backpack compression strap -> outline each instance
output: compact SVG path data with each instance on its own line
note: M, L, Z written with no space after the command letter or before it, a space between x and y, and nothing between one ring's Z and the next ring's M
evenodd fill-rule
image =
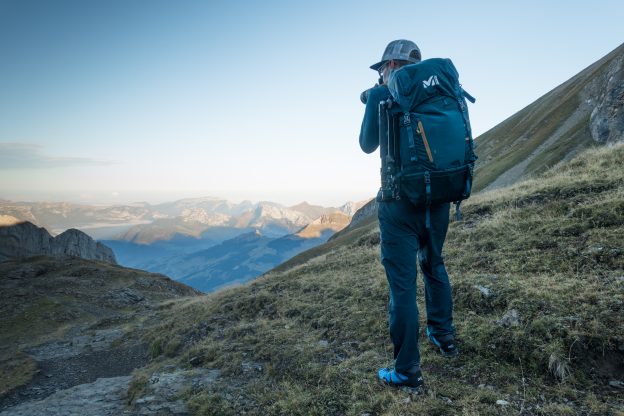
M472 103L474 104L476 101L476 99L470 94L462 88L461 89L462 95Z
M429 229L431 225L430 215L431 197L431 184L430 173L429 171L425 171L424 178L425 183L426 205L426 229Z
M404 111L403 122L406 128L408 136L409 149L410 155L410 161L413 162L417 160L417 157L415 145L413 128L412 128L410 115L409 111Z

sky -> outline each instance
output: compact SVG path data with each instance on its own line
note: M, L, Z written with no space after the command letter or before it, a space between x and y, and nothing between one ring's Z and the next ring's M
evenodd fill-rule
M95 203L163 202L185 197L214 196L234 200L268 200L290 205L303 201L328 206L374 197L379 186L379 155L362 153L357 142L364 108L359 99L360 92L372 86L379 76L368 67L379 60L388 41L403 38L415 41L425 58L449 57L458 69L463 87L478 99L469 109L474 133L477 137L624 43L624 1L394 1L294 1L34 0L0 0L0 199L34 201L38 200Z

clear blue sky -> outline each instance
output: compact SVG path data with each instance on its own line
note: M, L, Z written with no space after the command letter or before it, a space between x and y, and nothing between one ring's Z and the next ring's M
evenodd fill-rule
M186 196L212 195L233 199L270 200L290 204L304 200L329 206L374 196L378 187L379 156L362 153L357 142L363 109L358 94L373 84L378 75L367 67L379 59L388 41L408 37L419 45L425 57L451 57L459 70L463 86L478 99L470 108L474 132L483 133L623 43L624 2L618 1L475 1L471 2L277 1L235 1L0 0L0 199L62 199L89 202L163 201Z

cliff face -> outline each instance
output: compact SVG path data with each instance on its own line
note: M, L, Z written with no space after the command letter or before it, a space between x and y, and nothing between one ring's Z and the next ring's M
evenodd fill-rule
M88 235L76 229L70 229L53 238L52 253L58 255L64 255L75 256L87 259L101 260L116 264L116 260L113 251L105 245L95 241Z
M609 64L603 73L598 76L596 80L592 83L589 89L591 91L589 95L595 97L594 102L595 106L590 116L590 129L592 137L596 142L603 143L610 143L624 139L624 51Z
M114 254L110 248L94 240L86 234L76 229L71 229L53 238L46 229L26 221L10 226L0 227L0 261L22 258L40 255L63 256L74 256L92 260L99 260L117 264Z

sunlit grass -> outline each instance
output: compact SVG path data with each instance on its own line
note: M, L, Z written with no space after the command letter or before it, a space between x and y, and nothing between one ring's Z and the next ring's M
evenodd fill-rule
M249 285L186 302L173 303L159 312L164 322L146 336L155 345L153 365L136 375L136 389L151 371L166 363L188 368L192 365L221 369L221 377L209 387L187 392L187 401L194 414L323 414L370 415L425 414L430 415L539 414L617 414L622 410L622 397L607 384L623 374L624 234L624 145L591 151L538 177L510 188L473 197L464 207L465 220L451 224L444 253L453 285L456 325L463 355L453 360L445 359L421 337L422 365L427 387L425 395L414 396L376 384L375 369L392 363L392 348L387 331L387 282L379 261L378 230L374 222L343 244L283 271L270 273ZM518 321L503 324L502 317L514 309ZM422 285L419 281L419 308L424 313Z

